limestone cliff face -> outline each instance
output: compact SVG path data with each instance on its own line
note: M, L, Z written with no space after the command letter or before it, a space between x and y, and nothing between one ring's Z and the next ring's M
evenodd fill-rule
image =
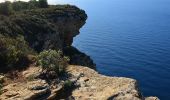
M70 46L72 44L73 40L74 37L79 34L79 31L81 27L85 24L87 17L86 12L74 6L64 5L63 6L57 5L59 6L54 6L49 8L43 9L37 9L26 11L23 12L18 14L7 17L2 16L0 26L0 33L9 34L7 35L14 36L14 37L20 34L24 36L25 40L29 42L29 45L37 51L42 51L42 50L51 48L52 49L62 49L66 46Z
M86 54L79 52L69 51L67 51L71 49L67 49L72 45L73 39L75 36L79 34L79 31L81 27L85 24L87 17L86 12L74 6L68 5L56 5L58 6L53 6L49 8L39 9L30 10L16 13L15 15L12 15L8 17L0 15L1 20L0 21L0 34L7 35L14 38L20 35L25 37L23 38L28 42L30 47L32 47L35 51L39 52L45 49L49 49L62 50L67 53L71 54L73 55L68 55L71 59L70 63L72 64L76 64L90 67L95 68L95 65L89 56L85 55ZM81 63L79 59L83 59L81 61ZM70 53L73 52L75 53Z

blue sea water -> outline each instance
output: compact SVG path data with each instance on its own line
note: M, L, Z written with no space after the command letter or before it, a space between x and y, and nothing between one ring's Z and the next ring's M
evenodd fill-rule
M134 78L138 81L140 88L144 96L158 96L162 100L170 100L170 0L58 0L65 3L70 3L76 5L82 9L84 9L88 15L88 19L85 25L81 30L80 35L75 38L73 45L83 52L91 56L94 61L97 65L97 70L102 74L110 76L118 76ZM55 3L59 2L57 1Z

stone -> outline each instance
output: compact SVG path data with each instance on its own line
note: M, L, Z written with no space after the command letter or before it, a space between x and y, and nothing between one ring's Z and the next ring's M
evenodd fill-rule
M35 80L35 81L20 83L16 83L10 84L6 86L3 87L2 91L6 91L0 96L0 100L5 100L3 99L7 100L5 99L10 100L22 100L20 99L27 100L33 100L49 93L50 93L50 91L48 87L47 89L48 85L47 82L46 84L44 80ZM31 88L32 86L32 90ZM36 87L38 88L35 88Z
M75 79L77 79L76 83L79 84L80 84L78 88L74 89L71 96L76 100L114 100L143 100L144 97L142 95L138 88L137 81L133 79L129 78L121 77L112 77L106 76L99 74L94 70L87 67L81 66L70 65L67 69L67 72L72 75L73 78L78 77ZM149 98L144 99L146 100L156 100L158 99L153 99L151 97Z
M145 100L161 100L157 97L146 97Z

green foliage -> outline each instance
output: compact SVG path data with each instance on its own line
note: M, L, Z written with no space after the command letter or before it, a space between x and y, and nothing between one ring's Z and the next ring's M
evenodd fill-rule
M63 57L62 52L60 51L56 52L58 51L52 50L46 50L42 52L38 55L37 59L38 57L38 64L42 67L43 71L50 72L50 71L54 71L58 74L59 74L65 70L65 69L68 65L68 63L69 59L67 57Z
M38 1L34 0L30 0L29 3L29 9L34 9L39 7L39 5Z
M3 85L0 81L0 94L1 96L2 92Z
M12 7L11 2L7 1L3 3L0 3L0 14L6 15L10 15L14 12L13 11Z
M19 11L28 9L29 4L26 2L18 1L16 1L12 3L12 7L14 11Z
M73 82L69 81L71 80L66 80L64 83L64 88L67 89L71 88L73 86Z
M30 0L29 2L19 1L14 1L12 4L10 1L6 1L2 3L0 3L0 14L5 15L12 15L10 14L14 13L14 11L20 11L32 9L41 8L48 8L48 4L47 0L38 0L40 1L34 0Z
M48 8L48 4L47 0L39 0L39 7L42 8Z
M0 36L0 67L1 71L3 70L7 70L15 68L19 63L21 60L22 62L24 58L29 54L33 52L29 47L27 43L24 39L23 37L18 37L14 39L15 38L5 37L1 35Z

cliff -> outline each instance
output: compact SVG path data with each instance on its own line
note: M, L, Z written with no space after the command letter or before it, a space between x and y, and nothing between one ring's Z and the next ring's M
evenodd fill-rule
M29 45L37 51L40 51L44 49L50 49L48 48L55 49L63 49L63 47L68 45L69 47L72 43L74 37L78 34L79 34L79 30L85 23L86 18L87 20L87 16L84 11L74 6L64 5L66 6L58 6L47 8L41 9L37 9L20 12L10 16L0 16L1 17L0 30L1 34L8 35L12 37L15 37L19 35L23 35L26 41L28 41Z
M40 52L47 49L51 49L60 50L64 51L64 54L66 51L67 56L70 56L71 60L70 59L70 64L76 64L90 67L95 68L95 65L89 56L87 56L83 53L82 53L75 48L71 46L74 37L79 34L79 31L81 27L85 24L87 17L86 12L74 6L66 5L58 5L56 6L52 6L48 8L39 8L31 10L21 11L23 12L17 12L13 15L7 16L0 15L0 36L2 35L6 37L13 38L15 39L22 36L24 39L22 42L26 41L29 46L30 47L36 52ZM78 59L82 59L82 61L86 60L86 64L85 62L80 63ZM69 52L71 48L72 52Z
M0 70L4 68L4 66L9 64L3 64L7 59L3 59L4 55L11 59L9 63L18 57L14 56L20 56L20 51L22 55L22 52L30 51L32 52L28 54L35 54L40 52L43 50L48 49L63 50L64 54L71 58L70 63L75 65L69 65L66 71L63 75L57 78L51 79L42 77L42 71L41 67L36 67L34 61L28 66L30 67L20 70L14 70L3 75L0 75L0 83L3 83L3 88L0 84L0 100L54 100L59 99L82 100L159 100L155 97L149 97L147 98L143 97L141 92L139 91L136 80L128 78L120 77L110 77L99 74L95 71L95 65L91 59L86 54L82 53L75 48L71 46L74 37L79 34L79 30L85 23L87 16L84 11L74 6L64 5L59 5L57 6L53 6L49 8L45 8L29 10L18 12L10 16L6 16L0 15L0 36L1 40L0 45ZM8 66L7 69L9 70L12 66ZM22 59L17 59L17 61L20 60L24 63ZM7 50L11 51L8 54ZM89 67L94 69L87 68ZM77 66L82 65L84 66Z
M160 100L156 97L147 97L145 98L139 90L139 88L136 80L130 78L120 77L112 77L106 76L99 74L95 71L94 70L87 67L78 66L74 66L72 65L68 67L68 71L72 76L73 81L76 77L77 80L76 81L79 87L76 89L72 91L72 97L76 100Z
M52 82L45 81L37 77L39 76L41 71L40 67L36 67L32 66L30 67L26 70L22 72L20 72L20 78L16 80L18 82L13 82L9 84L2 88L3 93L0 97L0 100L57 100L61 99L76 100L160 100L156 97L143 97L141 92L139 91L138 86L136 80L128 78L122 77L110 77L99 74L94 70L87 67L81 66L70 65L67 69L68 74L67 78L71 81L66 83L66 80L64 83L64 80L59 82L60 83L55 84L57 80L53 80ZM36 77L38 78L33 79L32 76ZM72 84L73 85L72 87L68 86ZM4 80L6 80L7 81L8 80L4 78Z

